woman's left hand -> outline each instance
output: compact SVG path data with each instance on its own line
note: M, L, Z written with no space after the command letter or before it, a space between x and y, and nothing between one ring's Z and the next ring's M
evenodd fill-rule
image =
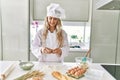
M59 55L57 56L61 56L62 52L63 51L59 48L57 48L53 50L53 53Z

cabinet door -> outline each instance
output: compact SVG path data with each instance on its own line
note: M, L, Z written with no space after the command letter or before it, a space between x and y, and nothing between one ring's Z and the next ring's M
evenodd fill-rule
M3 60L28 60L28 45L29 41L28 36L29 25L27 24L29 24L28 20L29 22L29 17L28 13L29 7L28 9L29 5L27 4L29 4L28 0L1 0L1 9L2 15L1 13L2 17L2 36L3 44L2 42L3 46Z
M1 41L2 37L1 39L2 35L1 32L2 32L1 28L2 30L1 24L2 26L1 21L1 5L0 7L0 61L2 58L2 48L1 50L2 46L1 47L2 44L1 43L2 39ZM1 4L1 0L0 0L0 4Z
M118 32L118 36L117 49L117 64L120 64L120 18L119 16L119 21Z
M119 11L105 10L96 10L95 7L95 0L94 0L93 7L93 13L92 22L91 41L91 47L92 49L91 54L93 55L91 55L93 59L94 62L107 63L115 63L116 52L116 48L117 34L118 21Z
M34 4L32 5L34 5L34 9L33 18L39 20L37 19L41 20L42 19L43 20L45 18L47 10L46 12L46 10L47 6L51 3L59 3L65 10L66 15L66 19L65 20L69 21L73 20L71 21L88 21L89 12L90 4L90 0L77 0L73 1L67 0L34 0Z

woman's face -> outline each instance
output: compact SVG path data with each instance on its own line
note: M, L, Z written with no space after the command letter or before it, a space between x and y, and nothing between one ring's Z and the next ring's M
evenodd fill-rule
M54 27L57 25L58 20L59 19L54 17L48 16L48 22L49 26Z

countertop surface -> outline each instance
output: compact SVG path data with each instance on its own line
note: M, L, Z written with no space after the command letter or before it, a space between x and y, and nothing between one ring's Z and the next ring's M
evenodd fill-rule
M13 80L18 77L30 71L35 70L39 70L45 73L46 76L45 77L43 80L57 80L51 75L52 71L57 71L61 72L61 73L66 75L67 70L75 66L77 66L77 64L75 63L69 62L68 64L67 62L63 63L53 63L33 62L34 64L34 66L31 70L27 71L22 70L19 65L19 61L0 61L0 74L2 74L8 66L14 63L16 66L14 68L7 77L6 80ZM79 79L76 80L116 80L113 76L108 73L109 72L105 70L100 64L96 63L92 63L89 67L88 72L90 74L87 74L83 77ZM91 76L95 78L89 78L91 77ZM98 79L96 79L97 76ZM94 74L95 73L97 74Z

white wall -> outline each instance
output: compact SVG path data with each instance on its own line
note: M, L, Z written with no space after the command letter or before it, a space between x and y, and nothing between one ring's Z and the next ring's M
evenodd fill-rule
M1 4L2 26L2 32L3 48L3 60L28 60L28 54L29 44L28 46L29 42L29 38L28 34L29 28L29 0L1 0Z

